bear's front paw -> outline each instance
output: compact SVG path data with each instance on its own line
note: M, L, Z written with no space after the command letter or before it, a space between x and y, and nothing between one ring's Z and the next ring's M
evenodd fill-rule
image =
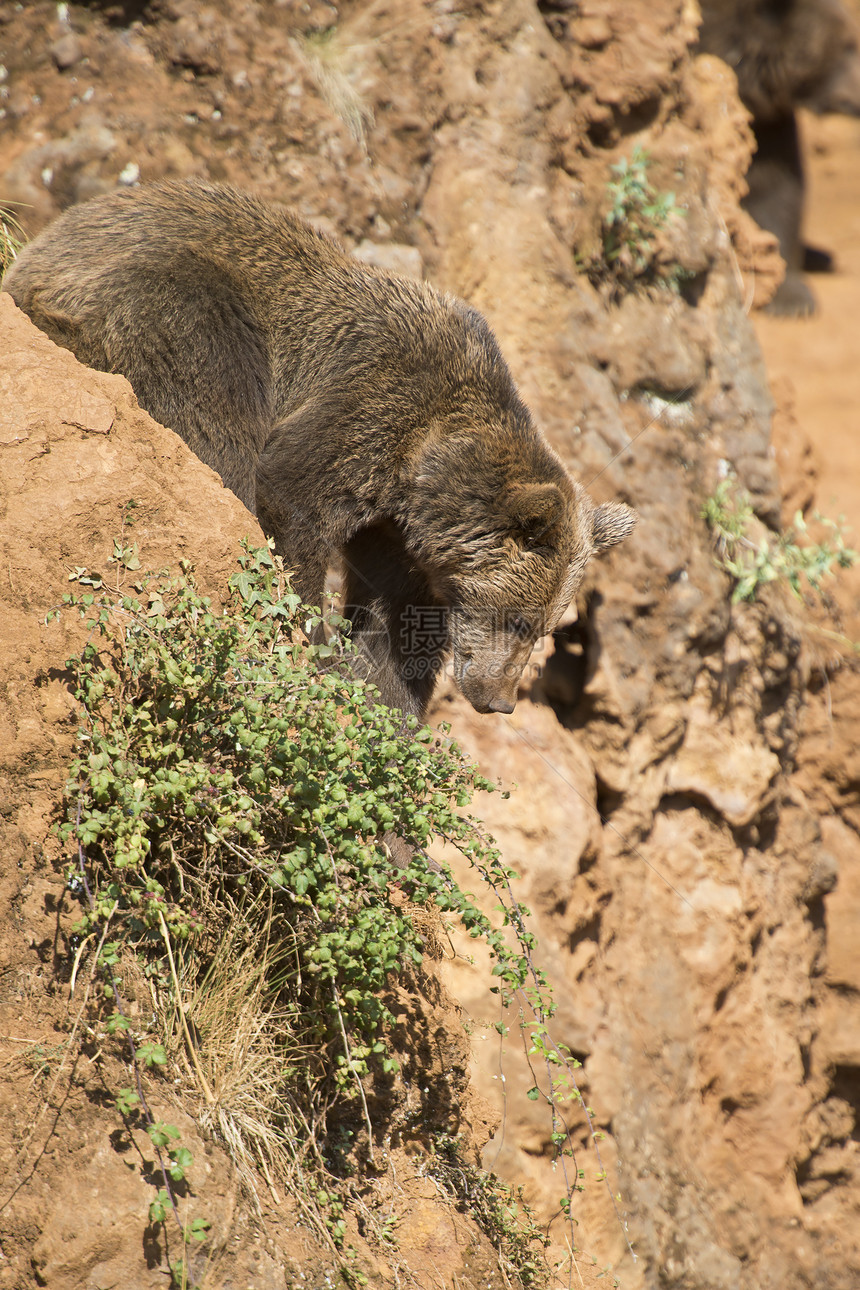
M772 300L765 307L763 311L773 316L790 317L808 317L816 312L817 304L815 296L798 272L789 271Z

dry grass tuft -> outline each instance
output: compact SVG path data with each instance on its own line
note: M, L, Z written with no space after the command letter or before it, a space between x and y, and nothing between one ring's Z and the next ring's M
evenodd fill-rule
M344 123L352 138L366 151L368 133L374 125L374 111L351 82L350 73L356 62L355 54L362 46L344 40L335 29L299 37L295 42L303 60L323 99L338 118Z
M26 240L22 227L14 215L4 206L0 204L0 279L11 266Z
M165 1018L165 1027L204 1100L198 1117L201 1127L223 1142L233 1160L243 1188L257 1213L261 1211L258 1184L261 1174L277 1202L279 1181L285 1184L302 1164L296 1142L308 1142L308 1129L288 1092L301 1066L303 1081L316 1064L311 1046L300 1039L301 1020L296 1010L282 1004L282 987L290 969L288 948L271 943L269 918L258 901L249 908L236 907L235 917L211 947L206 959L190 954L179 976L184 1023L174 1003L171 1015Z

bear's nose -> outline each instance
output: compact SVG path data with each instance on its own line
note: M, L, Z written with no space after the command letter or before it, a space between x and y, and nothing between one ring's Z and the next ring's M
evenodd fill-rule
M516 703L501 697L497 697L489 701L488 707L490 711L506 715L510 715L515 709Z

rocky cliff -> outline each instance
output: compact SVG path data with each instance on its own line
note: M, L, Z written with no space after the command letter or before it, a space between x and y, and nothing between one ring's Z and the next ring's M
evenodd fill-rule
M427 277L470 300L488 315L522 392L557 451L598 500L622 497L641 513L636 536L596 568L569 623L537 660L514 716L479 718L447 687L434 707L489 776L518 785L509 800L488 799L485 815L519 881L560 1006L552 1031L582 1063L579 1087L601 1130L605 1188L585 1117L572 1119L585 1191L574 1200L580 1275L593 1257L624 1285L714 1290L852 1286L860 1281L858 1115L860 1104L860 966L855 948L859 865L854 675L820 644L810 612L778 586L737 605L700 509L722 479L736 478L765 527L779 525L782 497L771 444L772 396L748 311L780 278L773 244L738 209L752 140L730 71L695 51L697 10L681 0L556 3L219 3L167 0L160 4L0 5L0 194L31 233L68 204L119 185L181 173L228 180L293 205L372 260ZM42 1044L68 1010L62 972L63 873L51 834L76 721L62 670L69 643L43 616L62 594L69 567L102 562L125 498L144 499L140 557L154 569L188 556L213 584L229 565L234 540L254 522L175 438L144 418L121 378L88 375L31 329L3 296L3 699L3 886L11 911L4 930L5 1151L0 1285L98 1285L104 1267L131 1284L163 1283L130 1215L146 1205L111 1161L104 1116L78 1062L58 1081L32 1085L15 1052L23 1040ZM501 1051L484 966L454 958L439 969L472 1030L473 1084L504 1116L484 1158L524 1190L556 1241L564 1240L549 1124L530 1087L515 1017ZM204 1145L235 1259L225 1284L303 1285L282 1246L252 1238L215 1147ZM442 1254L452 1240L415 1182L412 1284L479 1285L492 1274L461 1255L473 1237L457 1227L459 1263ZM638 155L665 217L612 243L605 217ZM96 1196L85 1223L67 1217L84 1193Z

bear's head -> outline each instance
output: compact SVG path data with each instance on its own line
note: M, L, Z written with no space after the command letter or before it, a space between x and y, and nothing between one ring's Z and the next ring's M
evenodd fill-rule
M516 445L502 438L493 451L448 443L428 462L426 456L415 482L420 500L411 517L412 547L436 596L448 608L448 629L455 679L462 693L479 713L512 713L516 703L519 682L537 640L554 629L576 594L591 556L620 542L634 528L636 513L622 503L594 504L582 487L571 479L545 441L536 435Z

